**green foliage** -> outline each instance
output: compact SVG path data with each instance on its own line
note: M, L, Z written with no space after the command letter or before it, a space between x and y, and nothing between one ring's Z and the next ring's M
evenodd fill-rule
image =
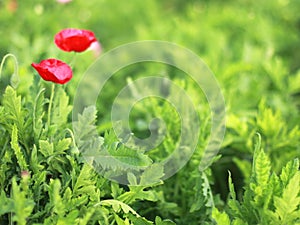
M26 146L28 140L26 139L28 135L26 131L25 117L26 113L22 108L21 101L21 96L17 96L16 92L12 87L8 86L5 91L4 95L3 96L3 106L4 114L2 118L1 117L3 125L7 127L6 129L11 133L13 132L13 128L15 127L15 132L21 133L19 135L19 136L22 143Z
M0 0L0 7L0 59L8 52L15 54L19 64L7 59L2 69L0 79L0 224L25 224L31 225L49 224L100 225L114 224L155 224L160 225L183 224L231 224L235 225L268 224L300 224L299 162L300 152L300 63L299 15L300 2L296 0L268 0L260 2L239 0L234 1L158 0L133 0L129 1L109 0L72 1L67 4L60 4L53 0L42 1L28 0L24 1ZM60 51L53 43L53 37L61 28L74 27L93 30L101 43L104 52L124 43L140 40L161 40L173 42L192 50L204 60L214 73L222 89L226 102L226 134L220 153L206 171L199 171L199 165L210 134L210 107L200 88L179 69L157 63L148 62L131 65L117 72L105 85L96 106L87 107L78 115L73 115L77 120L73 123L71 118L72 104L77 86L86 70L95 59L92 50L74 55ZM144 77L162 74L184 89L196 107L200 121L198 146L188 163L172 177L165 180L165 168L159 164L171 154L180 140L181 116L169 102L154 98L147 98L135 104L130 114L129 123L135 137L146 138L152 132L165 132L164 141L151 151L135 148L136 144L131 136L121 139L115 136L111 121L111 106L116 96L128 81ZM43 81L29 65L34 62L53 57L62 59L70 64L75 75L67 85L52 85ZM162 86L164 95L173 94L184 107L186 103L166 86ZM167 127L162 128L160 122L148 127L153 117L162 119ZM121 176L130 185L122 185L112 181ZM257 132L262 137L256 142ZM183 147L182 156L187 153ZM183 127L184 132L191 127Z
M58 93L54 95L52 107L50 106L51 98L47 99L44 95L45 89L39 81L32 86L31 90L37 89L37 95L32 90L30 99L34 99L34 102L29 101L27 115L33 115L33 119L27 121L29 130L33 130L30 135L26 134L27 141L25 146L21 140L26 140L19 130L24 125L18 125L17 120L25 121L22 109L26 103L20 97L16 97L15 91L9 86L3 99L4 103L1 107L8 120L3 120L1 126L3 132L11 135L1 151L1 194L0 219L1 223L32 224L91 224L95 223L104 224L128 224L132 223L143 224L154 224L140 215L128 204L134 205L140 201L147 201L156 202L162 199L158 192L152 189L152 185L144 185L150 181L155 185L162 185L163 167L153 166L144 171L139 179L139 187L136 178L133 173L129 179L132 183L128 191L113 185L109 187L106 180L94 171L90 165L82 163L82 159L74 148L84 152L92 146L101 151L107 151L119 160L136 165L145 162L149 164L148 156L124 147L116 147L117 138L109 132L103 137L98 136L94 123L96 118L96 108L87 108L79 118L78 122L74 124L77 140L72 140L74 136L70 129L70 137L67 136L67 114L61 116L55 112L69 111L68 100L62 89L58 89ZM172 224L171 220L164 220L157 218L156 224ZM65 96L62 103L57 104L59 95ZM11 107L8 101L14 101L15 107ZM48 134L58 134L54 136L46 138ZM51 118L50 128L49 123L45 118ZM20 185L15 181L20 179ZM55 116L48 117L48 113ZM120 169L117 164L115 169Z
M53 110L51 114L51 122L54 126L63 127L67 124L68 116L72 109L72 106L69 105L69 98L67 95L67 94L61 86L57 86L54 91L55 93L55 95L53 101Z
M21 170L23 171L27 170L28 167L23 154L19 145L18 144L18 131L17 126L14 126L12 132L11 142L11 146L14 151L16 157Z
M229 225L231 224L230 221L229 217L225 212L221 213L219 212L217 208L214 208L212 212L212 216L216 223L219 224L225 225Z
M229 174L229 182L230 198L228 201L228 209L221 213L215 207L213 210L212 217L217 224L295 224L299 223L300 217L300 182L299 159L295 159L291 161L283 168L279 176L272 172L269 159L260 146L261 142L259 138L254 154L253 166L249 184L245 187L242 202L239 202L236 198L236 193L232 181L231 174Z

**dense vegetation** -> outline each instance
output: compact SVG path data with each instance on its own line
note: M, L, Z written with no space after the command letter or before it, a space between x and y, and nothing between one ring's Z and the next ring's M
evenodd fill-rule
M268 0L259 2L247 0L226 1L176 0L133 0L129 1L107 0L72 1L67 4L61 4L53 0L40 1L28 0L24 1L0 0L0 59L10 52L16 57L18 64L11 55L1 64L0 91L0 224L155 224L159 225L178 224L218 224L223 225L286 224L291 225L300 224L300 175L299 168L300 146L300 2L296 0ZM78 117L78 121L72 123L73 100L79 83L84 73L95 60L92 50L76 54L62 52L53 44L53 37L59 30L70 27L93 30L102 46L102 54L122 44L144 40L162 40L176 43L189 49L198 55L214 73L224 96L226 107L226 133L220 150L210 167L203 171L198 169L210 132L210 109L202 90L180 70L170 66L153 63L143 63L130 66L119 71L105 85L95 107L87 107ZM129 185L119 184L104 177L85 161L81 154L88 145L98 149L106 148L113 156L126 156L132 164L149 165L153 161L159 161L171 153L179 138L180 126L178 115L169 103L151 97L137 103L130 116L130 125L135 135L141 138L149 136L148 125L152 118L158 115L165 121L168 132L163 144L148 152L133 152L113 133L110 113L113 100L128 81L161 73L166 74L172 81L185 90L196 106L201 123L198 144L194 154L185 166L171 178L163 179L164 172L162 167L148 167L139 179L128 172ZM43 81L29 64L53 57L62 59L72 65L74 78L67 85L58 85ZM115 173L126 168L110 165Z

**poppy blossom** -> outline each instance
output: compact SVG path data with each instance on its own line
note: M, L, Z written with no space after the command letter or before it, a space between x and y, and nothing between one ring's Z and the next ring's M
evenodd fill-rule
M85 30L70 28L66 29L64 29L55 35L55 43L58 47L64 51L69 52L73 51L78 52L82 52L89 48L91 44L97 40L93 32L88 30Z
M69 65L65 63L62 61L55 59L45 59L47 60L43 60L39 63L33 63L31 64L34 68L44 80L49 81L60 84L64 84L68 82L72 77L72 70Z

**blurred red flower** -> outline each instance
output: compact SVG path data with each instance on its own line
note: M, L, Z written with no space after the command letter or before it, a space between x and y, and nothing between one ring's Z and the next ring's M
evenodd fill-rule
M43 60L39 63L33 63L31 64L37 71L42 78L47 81L51 81L55 83L62 84L64 84L68 82L72 77L72 70L69 65L65 63L62 61L55 59L45 59L47 60Z
M85 30L70 28L62 30L60 32L55 35L55 43L58 47L64 51L68 52L73 51L78 52L82 52L89 48L91 44L97 40L93 32L88 30Z

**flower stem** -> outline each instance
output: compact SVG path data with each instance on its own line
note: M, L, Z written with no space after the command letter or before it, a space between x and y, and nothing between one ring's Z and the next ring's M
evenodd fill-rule
M53 100L54 94L54 90L55 86L53 82L51 88L51 92L48 108L48 131L49 131L51 123L51 112Z
M17 77L19 73L18 70L18 61L15 55L14 55L10 53L9 53L5 55L2 60L0 66L0 77L1 79L2 70L5 62L8 57L9 57L13 58L14 62L14 73Z
M75 64L77 56L76 51L75 53L74 51L73 56L69 64L72 68L74 64Z

